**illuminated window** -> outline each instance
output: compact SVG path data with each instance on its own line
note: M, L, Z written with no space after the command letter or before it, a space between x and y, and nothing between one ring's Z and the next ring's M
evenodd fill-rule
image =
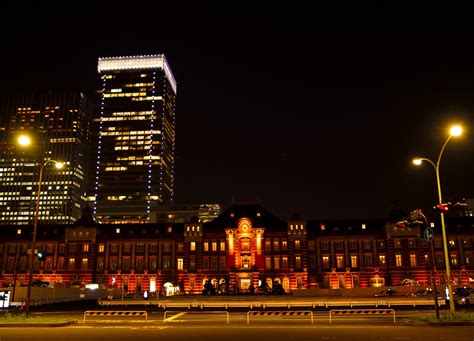
M178 243L177 246L177 252L181 253L184 252L184 244L182 243Z
M323 268L329 268L330 265L329 260L329 256L323 256L322 259L322 264Z
M396 265L397 267L401 267L402 265L402 255L400 254L396 254L395 257Z
M286 251L287 249L287 241L282 241L281 243L281 247L283 251Z
M301 257L300 256L296 256L295 259L295 269L301 269L302 267L301 261Z
M295 240L295 250L299 250L301 246L300 240Z
M88 265L88 258L82 258L82 263L81 268L83 269L87 269Z
M269 241L265 241L265 250L267 251L271 251L271 242Z
M362 224L361 226L364 231L366 228L366 224Z
M353 268L357 268L358 266L358 259L357 255L351 255L351 267Z
M22 232L22 230L20 229L19 230L18 228L17 233L19 236Z
M226 242L222 241L220 243L220 251L225 251L225 243Z
M410 254L410 265L414 267L415 266L417 266L417 259L416 254Z
M270 269L272 268L271 265L271 258L270 256L266 256L265 259L265 267L266 269Z
M280 257L278 256L274 256L274 269L279 269L280 267Z
M116 228L116 233L119 234L120 232L120 228Z
M69 258L68 264L68 268L69 270L73 270L75 267L75 258L71 257L72 258Z
M244 252L249 252L250 250L250 242L248 241L242 241L241 244L241 251Z
M215 252L217 251L217 242L212 242L212 251Z
M288 258L287 256L283 256L282 259L282 269L288 269Z
M250 264L251 258L248 256L243 256L242 259L242 268L244 269L248 269L250 268Z
M338 255L336 256L337 268L343 268L344 266L344 256L340 255Z
M196 249L196 242L190 242L190 249L191 251L195 251Z
M183 258L178 258L177 261L177 269L179 270L183 270L184 266L184 262Z
M98 248L98 252L101 253L105 252L105 245L103 244L99 244Z
M280 247L279 249L279 242L278 240L274 240L273 245L273 251L279 251Z
M458 260L457 253L453 252L450 255L451 264L455 266L458 265Z
M172 233L172 228L170 225L167 229L167 231L168 233Z
M204 250L205 252L209 251L209 242L204 242Z

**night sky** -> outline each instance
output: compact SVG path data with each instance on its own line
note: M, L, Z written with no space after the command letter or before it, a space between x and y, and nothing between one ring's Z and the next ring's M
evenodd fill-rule
M42 5L2 5L1 40L3 65L0 89L3 93L66 88L81 90L90 96L95 96L97 57L164 53L178 82L176 130L176 203L221 203L225 208L232 200L260 198L263 206L283 219L297 212L307 219L386 218L395 199L406 210L431 207L437 199L434 171L428 164L418 168L411 165L411 157L418 155L436 159L452 122L465 124L465 134L449 144L442 161L441 176L445 198L474 197L474 142L472 133L474 105L474 52L472 19L468 17L443 17L401 16L348 10L344 12L278 5L256 8L252 2L229 2L218 8L204 2L150 1L101 1L101 6L79 2L64 8Z

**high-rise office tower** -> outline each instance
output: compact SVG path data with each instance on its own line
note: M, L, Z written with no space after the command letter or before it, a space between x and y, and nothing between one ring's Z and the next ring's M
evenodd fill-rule
M0 102L0 188L0 224L33 224L40 167L45 160L51 159L63 162L65 167L58 171L49 163L45 168L42 184L39 211L39 222L49 224L65 224L72 223L79 218L86 201L88 164L91 138L90 131L92 120L92 105L83 94L78 92L49 92L40 94L22 95L2 98ZM17 136L27 134L33 142L28 147L22 148L17 144Z
M145 223L152 222L157 205L172 203L174 186L173 181L175 134L175 110L176 82L164 55L137 56L98 58L98 70L101 84L99 110L99 114L95 121L98 133L97 155L95 167L96 174L93 187L94 213L97 220L103 223Z

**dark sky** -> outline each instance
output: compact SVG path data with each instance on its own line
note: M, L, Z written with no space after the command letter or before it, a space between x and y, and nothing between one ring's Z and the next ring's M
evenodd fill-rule
M465 124L465 135L449 144L442 162L442 182L445 197L473 197L474 144L472 130L474 106L474 51L472 17L403 15L347 9L343 11L280 5L256 7L252 2L228 2L220 8L203 2L153 1L100 1L101 5L84 2L68 2L68 9L50 5L2 5L1 40L3 66L0 90L12 92L64 88L80 89L93 96L96 82L96 63L99 56L165 53L178 82L176 168L176 203L217 202L227 206L234 197L243 199L260 197L263 205L283 219L296 212L307 218L362 218L387 217L392 200L399 200L406 210L431 207L436 200L434 171L427 165L418 169L409 162L414 155L436 158L452 121Z

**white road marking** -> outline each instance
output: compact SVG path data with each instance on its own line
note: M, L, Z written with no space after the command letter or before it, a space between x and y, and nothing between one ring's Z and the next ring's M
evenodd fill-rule
M172 321L177 318L186 314L188 312L183 312L179 313L175 315L173 315L173 316L163 320L164 324L165 323Z

